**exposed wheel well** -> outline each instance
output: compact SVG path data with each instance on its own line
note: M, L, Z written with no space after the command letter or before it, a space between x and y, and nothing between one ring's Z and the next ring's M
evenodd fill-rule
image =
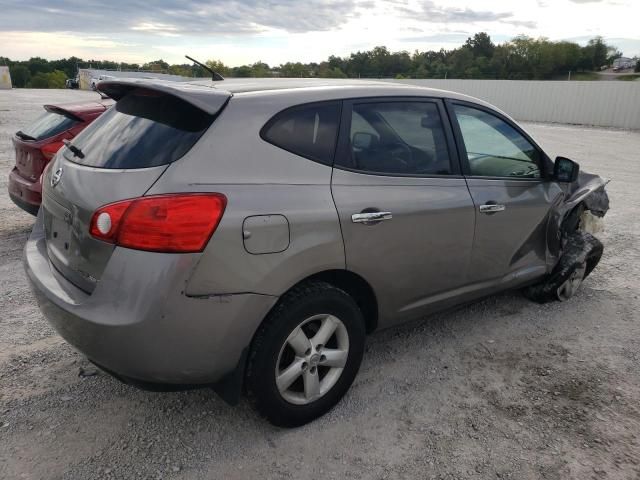
M583 202L579 202L570 212L566 213L561 225L561 231L565 236L570 234L578 230L580 224L580 220L582 213L586 210L586 206Z
M375 294L371 286L360 276L348 270L328 270L310 276L302 280L292 287L293 288L305 282L315 280L325 281L343 290L354 298L362 312L365 322L365 327L368 334L376 329L378 324L378 306Z

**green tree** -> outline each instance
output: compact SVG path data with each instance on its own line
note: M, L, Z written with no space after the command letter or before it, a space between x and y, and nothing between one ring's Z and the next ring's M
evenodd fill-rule
M303 64L299 62L294 63L288 62L279 67L281 77L287 77L296 78L309 77L310 71L308 67Z
M259 61L250 66L251 70L251 77L270 77L271 70L268 64L263 62Z
M61 88L65 88L65 81L67 77L65 72L58 70L52 72L46 73L39 73L33 76L29 84L30 88L46 89Z
M143 70L150 70L156 72L164 72L168 71L169 67L168 63L161 59L158 60L143 64L142 69Z
M51 71L51 68L48 61L40 57L32 57L26 62L26 65L29 69L32 76L36 75L38 73L47 73Z
M47 74L46 73L48 85L47 89L48 88L65 88L65 83L67 76L65 72L58 70L56 70Z
M392 52L386 46L377 46L369 50L355 52L343 57L333 55L321 63L286 62L276 69L281 76L296 77L317 76L323 78L413 77L418 78L466 78L541 79L564 78L568 72L597 70L623 54L614 47L606 44L602 37L595 37L584 46L565 41L553 42L545 38L533 38L521 35L499 45L494 44L487 32L480 32L468 38L459 48L448 50L415 51L411 54L405 51ZM85 60L75 57L64 58L50 61L37 56L22 62L13 62L5 57L0 57L0 64L9 65L15 86L33 85L42 88L60 85L59 74L47 75L58 71L69 77L75 76L78 67L126 70L139 70L141 65L115 62L111 60ZM264 61L232 68L215 59L206 61L211 68L224 76L251 77L269 77L275 73ZM177 74L190 77L209 77L210 73L198 65L180 64L170 65L162 59L143 64L142 69Z
M185 77L192 77L193 73L193 69L192 69L191 65L185 64L179 65L170 65L168 69L168 73L173 75L177 75Z
M471 37L467 39L463 47L469 49L472 53L474 57L480 57L491 58L494 52L495 46L491 40L490 36L484 32L480 32Z
M47 75L46 73L37 73L31 80L29 85L31 88L42 89L49 88L49 84L48 80Z
M328 77L331 78L347 78L347 76L339 67L335 67L331 69L330 68Z
M467 78L466 74L467 70L473 65L473 55L471 50L464 48L456 49L452 55L450 64L451 66L451 70L448 75L449 78Z
M599 70L601 66L606 65L608 56L609 49L610 47L606 44L601 36L597 36L589 41L588 46L592 48L592 56L593 54L591 70Z
M119 69L123 71L135 71L140 70L140 65L136 63L129 63L121 62L119 65Z
M28 68L24 65L20 64L17 64L10 67L10 73L12 81L13 86L19 88L23 88L27 87L31 78L31 74Z
M222 61L213 59L215 60L208 60L205 62L207 66L216 72L223 76L227 76L231 74L231 69L222 62ZM208 71L207 74L208 77Z
M239 67L234 67L232 71L232 75L235 77L251 77L252 75L252 69L249 65L244 65Z

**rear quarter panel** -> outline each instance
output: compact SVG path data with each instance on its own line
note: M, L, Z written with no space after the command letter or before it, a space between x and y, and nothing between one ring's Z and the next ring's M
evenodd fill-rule
M303 102L281 95L254 97L250 95L240 95L231 99L228 105L204 136L186 156L172 164L147 194L153 194L188 191L193 192L220 192L228 197L227 207L220 224L202 255L198 265L187 284L185 294L195 296L246 293L281 295L298 282L308 276L325 270L345 268L344 250L338 217L330 190L332 168L301 157L274 146L260 138L259 131L272 116L288 106ZM252 254L244 248L242 227L246 216L274 214L285 216L289 224L290 240L288 248L278 253Z

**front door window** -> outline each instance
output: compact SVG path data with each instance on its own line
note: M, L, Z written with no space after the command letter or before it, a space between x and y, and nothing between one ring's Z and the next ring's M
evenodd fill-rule
M496 116L479 109L461 105L455 105L454 110L462 135L467 154L470 176L493 177L540 178L540 152L521 134L509 124Z

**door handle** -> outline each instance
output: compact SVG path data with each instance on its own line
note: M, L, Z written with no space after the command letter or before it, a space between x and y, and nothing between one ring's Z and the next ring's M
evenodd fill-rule
M353 223L373 224L384 220L388 220L392 219L392 212L365 212L363 213L352 214L351 218Z
M490 214L504 211L507 207L505 205L497 204L485 204L479 206L479 211L482 213Z

